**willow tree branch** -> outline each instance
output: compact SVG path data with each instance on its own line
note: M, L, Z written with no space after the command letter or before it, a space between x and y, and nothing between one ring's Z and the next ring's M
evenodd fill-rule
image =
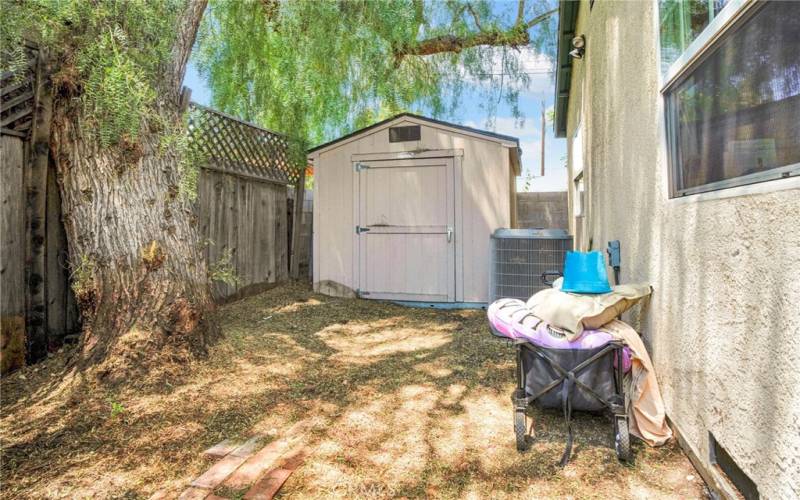
M186 5L178 18L176 37L172 49L171 66L168 73L169 77L169 90L179 95L186 68L208 0L187 0Z
M529 29L537 24L539 24L545 20L548 19L556 13L558 12L558 7L537 16L532 19L525 24L527 27Z
M516 17L515 25L519 25L523 22L524 14L525 0L518 0L517 19Z
M473 18L475 24L479 31L483 31L483 27L482 27L478 13L476 12L470 2L465 5L467 9L470 13Z
M530 43L530 38L526 31L522 30L508 33L499 31L480 32L464 37L453 35L443 35L427 39L413 45L402 46L395 48L394 53L395 59L401 60L408 56L423 56L449 52L459 53L465 49L478 46L519 46Z
M424 9L423 0L414 0L413 2L415 14L415 22L417 26L417 32L419 31L419 27L424 23Z
M530 35L528 30L534 26L543 22L556 13L558 9L554 9L537 16L526 22L518 23L507 30L499 30L481 31L464 36L444 35L434 37L408 44L403 44L393 47L394 63L398 66L404 57L411 56L423 56L444 53L459 53L466 49L479 46L497 46L518 47L530 44Z

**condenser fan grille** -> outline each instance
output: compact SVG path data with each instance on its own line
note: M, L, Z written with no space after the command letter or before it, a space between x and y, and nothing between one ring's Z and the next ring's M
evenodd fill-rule
M517 298L525 301L538 291L546 288L541 279L543 272L562 271L566 252L572 249L572 237L562 230L521 230L499 229L492 236L492 253L490 295L491 301L503 298Z

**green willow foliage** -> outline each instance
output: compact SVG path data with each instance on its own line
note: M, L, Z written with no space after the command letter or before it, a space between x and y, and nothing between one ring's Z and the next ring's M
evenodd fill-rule
M13 55L25 39L37 42L50 56L53 66L53 79L64 97L78 98L85 116L102 147L117 144L120 140L135 141L148 119L158 120L158 114L154 109L163 73L169 60L175 29L176 16L183 4L183 0L3 0L3 19L0 23L0 41L3 51ZM13 56L3 66L14 71Z
M528 28L517 24L517 2L494 6L485 0L472 1L372 0L210 0L194 56L200 70L209 80L215 107L314 144L404 110L425 110L435 116L448 116L458 105L465 88L483 89L483 103L491 117L500 101L509 102L516 117L522 115L517 104L520 90L528 86L529 78L521 64L520 52L512 47L494 48L482 46L434 55L396 57L397 48L417 46L420 40L446 35L466 38L479 32L494 32L509 39L517 30ZM530 29L530 46L539 53L551 54L555 44L553 18ZM526 21L555 7L554 0L529 0L523 16Z

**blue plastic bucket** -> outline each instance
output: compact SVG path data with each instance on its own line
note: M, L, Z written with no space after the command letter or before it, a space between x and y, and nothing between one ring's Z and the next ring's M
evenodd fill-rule
M603 254L599 251L585 252L579 252L567 251L564 268L564 276L561 288L563 292L594 294L608 293L612 291L607 275Z

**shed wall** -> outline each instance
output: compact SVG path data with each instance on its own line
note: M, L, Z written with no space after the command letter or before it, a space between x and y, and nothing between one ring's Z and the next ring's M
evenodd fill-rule
M587 205L582 248L603 249L609 240L621 240L623 282L650 282L656 291L641 315L625 317L642 333L656 366L667 411L693 451L711 471L707 436L710 431L758 486L762 498L800 498L800 350L800 192L791 179L763 183L761 193L743 190L728 198L699 195L669 200L659 75L657 2L595 2L590 14L588 1L582 1L576 31L587 36L586 57L574 63L567 136L571 140L580 121L583 128L583 158ZM575 159L569 146L570 180ZM570 202L570 221L576 227Z
M452 132L441 128L422 125L420 141L389 143L387 130L382 128L318 154L315 165L314 250L314 289L330 295L352 296L358 286L354 231L356 224L354 179L356 175L351 161L354 154L379 153L425 150L462 149L461 175L456 171L456 191L461 190L461 214L463 218L461 234L455 234L456 254L463 252L462 269L456 271L457 297L461 282L463 286L463 302L485 302L488 298L489 258L489 236L495 228L511 226L511 199L509 176L512 175L508 149L498 143ZM393 122L391 126L416 124L410 121Z

